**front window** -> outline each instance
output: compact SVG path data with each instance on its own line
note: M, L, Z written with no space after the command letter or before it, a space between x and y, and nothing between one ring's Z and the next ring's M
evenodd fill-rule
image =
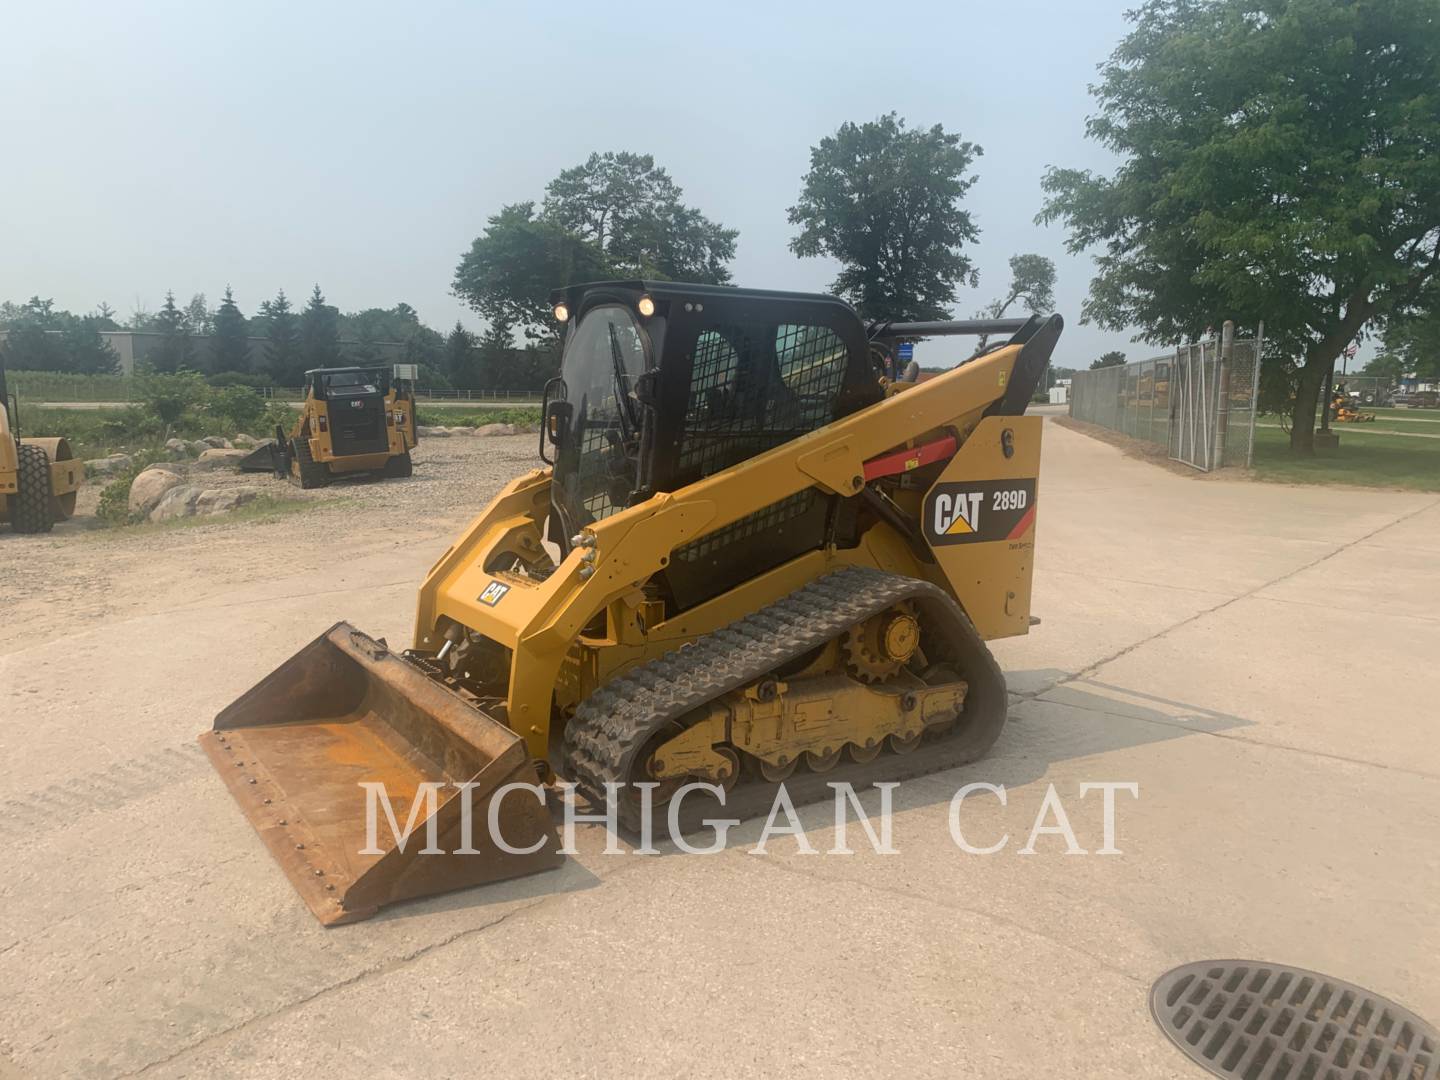
M605 518L627 507L635 485L641 421L639 404L630 396L634 382L646 369L645 335L628 310L618 305L606 305L590 310L571 334L561 363L566 399L571 409L567 430L558 451L555 474L560 503L571 529Z
M386 373L382 368L378 370L348 371L324 373L319 376L320 382L321 397L382 393L388 392Z

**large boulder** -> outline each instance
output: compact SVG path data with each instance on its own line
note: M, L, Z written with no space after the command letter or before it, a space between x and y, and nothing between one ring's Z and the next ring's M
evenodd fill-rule
M417 426L416 430L419 437L446 437L452 435L452 429L441 426Z
M152 466L142 471L131 484L128 503L131 514L141 517L148 515L168 491L182 483L182 476L161 466Z
M160 522L195 516L207 516L225 513L251 502L263 492L257 487L233 487L218 489L204 489L194 485L175 486L166 492L150 512L148 518L152 522Z
M207 448L199 457L194 467L200 470L210 470L238 465L239 461L248 456L249 451L237 449Z
M178 438L171 438L164 444L168 455L173 459L178 460L184 459L190 456L190 446L186 441Z
M213 448L210 443L203 440L195 440L187 444L191 453L197 455L202 454L206 451Z
M85 464L87 475L108 476L130 470L133 464L131 457L127 455L117 453L102 458L87 460Z
M204 443L211 448L220 449L232 449L233 447L230 441L222 437L213 435L203 437L198 441Z
M254 487L232 487L220 489L209 489L202 492L195 504L195 512L197 516L204 516L225 513L252 502L263 493L261 488Z
M257 444L257 440L248 434L242 433L237 433L231 440L231 444L237 448L254 448Z
M509 423L492 423L479 426L473 432L478 436L504 436L520 434L521 430L517 425Z
M165 493L147 515L149 521L160 522L194 515L196 503L204 490L194 485L175 486Z

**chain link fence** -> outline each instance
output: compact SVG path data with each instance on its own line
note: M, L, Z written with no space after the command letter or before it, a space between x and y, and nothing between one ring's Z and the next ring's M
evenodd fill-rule
M1076 372L1070 387L1070 416L1164 448L1171 457L1203 469L1250 464L1253 459L1255 409L1258 386L1258 357L1263 349L1263 337L1232 340L1227 347L1220 337L1178 347L1173 353L1124 365Z

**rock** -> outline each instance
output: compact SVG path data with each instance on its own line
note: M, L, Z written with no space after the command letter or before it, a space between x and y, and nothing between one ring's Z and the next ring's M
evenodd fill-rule
M196 440L187 444L191 452L197 455L202 454L207 450L215 448L208 443L202 440Z
M190 454L190 449L189 445L186 441L176 438L171 438L165 443L165 448L170 457L177 460L187 458Z
M449 437L452 433L451 429L441 426L419 426L415 429L420 437Z
M143 517L149 514L168 491L182 483L182 477L174 472L159 466L153 466L142 471L134 480L131 485L128 503L131 513Z
M87 475L107 476L126 471L132 468L133 462L129 456L116 453L103 458L87 460L85 464Z
M479 426L473 432L479 436L495 436L520 434L520 430L515 424L507 423L492 423Z
M208 470L237 465L239 461L248 456L248 451L239 449L207 448L199 457L195 465L195 469Z
M222 489L211 489L203 491L195 504L195 515L202 516L225 513L255 500L262 493L261 489L253 487L235 487Z
M231 439L231 444L237 448L254 448L257 444L257 440L253 437L244 433L238 433Z
M233 445L230 441L219 436L211 436L202 437L199 441L212 448L219 449L232 449Z
M172 488L164 494L148 514L148 521L160 522L194 515L197 502L203 492L201 488L191 485L185 485Z
M204 489L192 484L170 488L149 513L148 521L159 522L194 516L207 516L229 512L254 500L263 492L257 487L236 487L220 489Z

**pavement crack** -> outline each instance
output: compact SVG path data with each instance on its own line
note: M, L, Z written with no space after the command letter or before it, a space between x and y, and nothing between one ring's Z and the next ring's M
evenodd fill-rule
M1086 666L1069 681L1083 679L1095 674L1103 667L1173 632L1233 605L1318 566L1348 550L1371 539L1380 533L1403 523L1440 505L1440 499L1436 499L1396 518L1374 529L1274 578L1208 608L1199 611L1122 648Z
M503 924L514 917L546 903L553 896L547 895L518 906L483 924L466 929L360 971L346 978L270 1010L247 1018L226 1028L206 1035L136 1069L119 1075L117 1080L123 1080L144 1075L208 1045L280 1016L296 1011L315 1001L373 978L389 974L450 945L483 933Z

